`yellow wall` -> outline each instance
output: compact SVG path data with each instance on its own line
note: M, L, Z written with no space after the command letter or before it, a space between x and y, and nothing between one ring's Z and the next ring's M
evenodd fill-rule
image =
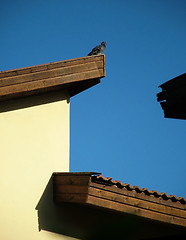
M52 173L56 171L69 171L69 113L70 109L69 98L67 94L63 92L57 92L55 97L53 94L46 94L41 96L25 98L18 100L13 100L8 103L0 103L0 188L1 192L0 197L0 239L7 240L34 240L63 239L69 239L61 235L41 230L39 233L38 226L38 219L36 207L39 202Z

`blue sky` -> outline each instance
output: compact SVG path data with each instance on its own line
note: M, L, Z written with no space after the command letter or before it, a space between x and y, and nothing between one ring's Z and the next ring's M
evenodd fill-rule
M92 1L42 0L29 1L25 0L5 0L1 2L0 15L0 27L1 31L0 44L0 71L86 56L91 49L103 41L107 41L106 58L106 77L102 79L101 84L75 96L71 100L71 130L70 171L93 171L100 172L106 177L110 176L117 180L153 190L186 197L186 121L181 120L165 119L160 105L156 100L156 94L162 90L157 87L164 82L185 72L186 60L186 1L182 0L127 0L96 0Z

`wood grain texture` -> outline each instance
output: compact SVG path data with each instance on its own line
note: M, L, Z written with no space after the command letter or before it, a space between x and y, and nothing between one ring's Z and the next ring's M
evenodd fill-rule
M131 198L141 199L149 202L156 203L160 204L164 206L169 206L174 208L183 209L181 210L186 210L186 205L179 202L173 202L170 200L165 200L160 197L157 198L153 196L149 196L142 192L143 193L139 193L134 190L132 191L130 191L124 188L121 189L117 187L113 186L108 186L101 184L99 184L92 182L90 183L90 187L94 187L98 189L103 189L106 191L107 191L119 194L126 196L133 197Z
M113 202L106 199L100 198L98 198L94 196L88 195L87 201L86 202L87 204L95 206L100 207L114 211L126 213L143 217L153 220L164 222L177 225L186 227L186 219L185 219L178 217L164 214L157 212L153 212L147 209L137 208L136 206L126 205L128 204L123 204L116 202L113 203Z
M185 205L177 202L172 202L171 204L169 200L164 200L159 197L157 198L153 196L148 196L143 193L139 193L134 190L130 191L126 189L121 189L116 186L111 186L98 183L92 182L91 175L84 175L72 174L68 173L70 174L65 176L61 175L56 175L54 178L54 198L58 203L67 202L79 203L84 205L96 207L103 208L107 211L113 211L116 213L125 213L134 215L149 219L167 223L186 227L186 212Z
M82 204L86 202L87 200L87 196L89 195L85 194L75 194L73 193L69 194L71 193L67 194L63 193L64 194L55 194L54 197L55 202L60 203L66 202L69 203L82 203Z
M51 91L57 89L67 89L71 96L80 92L98 83L100 79L105 76L105 59L104 55L93 57L86 57L64 61L42 65L7 71L0 73L0 100L4 100L17 97L35 94L45 91ZM76 91L71 94L71 88L72 90L75 84Z
M0 79L2 78L14 76L25 74L29 74L35 72L39 72L51 69L56 69L56 68L72 66L80 64L90 63L93 62L102 61L105 68L105 55L96 55L98 56L84 57L78 58L66 60L64 61L55 62L39 65L28 67L16 69L5 71L0 72Z
M89 185L90 177L91 176L77 176L79 177L73 176L65 176L65 177L60 175L56 175L54 178L54 184L57 185L84 185L88 186Z
M100 198L113 202L114 205L115 203L115 202L127 205L133 206L140 209L145 209L154 212L158 212L160 213L178 217L186 219L186 212L183 211L179 209L163 205L158 203L147 201L148 200L139 199L129 196L121 194L117 194L113 192L107 191L104 189L99 189L91 187L89 187L89 192L88 194L95 197Z

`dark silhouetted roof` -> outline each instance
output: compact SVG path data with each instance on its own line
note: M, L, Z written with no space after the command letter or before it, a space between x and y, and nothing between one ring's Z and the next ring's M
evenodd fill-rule
M158 87L162 88L162 92L158 93L157 96L157 101L160 102L162 108L164 112L164 116L167 118L184 119L186 120L186 73L183 74L172 79L166 82Z

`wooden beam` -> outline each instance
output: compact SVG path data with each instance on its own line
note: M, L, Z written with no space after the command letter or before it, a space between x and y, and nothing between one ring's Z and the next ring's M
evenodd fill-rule
M63 193L64 194L55 194L54 197L55 202L60 203L64 202L73 203L85 203L87 200L87 194L75 194L73 193L69 194L71 193L67 194Z
M143 192L138 193L135 189L131 191L124 188L120 188L114 185L109 186L109 185L102 183L93 182L90 174L82 175L75 174L69 173L70 174L65 176L61 175L54 175L54 198L58 203L63 202L79 203L85 205L102 208L109 211L113 211L116 213L125 213L134 215L149 219L176 225L186 227L186 205L179 202L180 201L173 202L169 199L170 200L165 200L160 197L150 196L147 195Z
M21 69L6 71L0 73L0 100L5 100L17 97L36 94L43 92L57 90L61 89L65 89L69 91L70 97L100 82L100 78L105 77L105 58L104 54L99 56L91 57L86 57L64 61L53 63L30 67Z
M106 189L100 189L93 187L89 187L89 191L88 193L89 195L97 198L101 198L110 201L111 206L113 203L113 206L116 202L121 204L123 205L136 207L134 208L139 209L145 209L153 212L152 213L156 212L172 216L181 217L179 218L184 218L186 217L186 213L183 211L179 209L163 205L158 203L152 202L145 200L137 198L136 198L122 194L117 194L113 192L105 190ZM121 206L122 208L123 210L123 206Z
M54 184L55 186L62 185L76 185L74 186L81 185L86 185L88 186L89 184L90 178L91 177L87 175L83 176L77 176L79 177L70 175L68 177L68 175L64 177L63 175L55 175L54 180Z
M88 195L88 197L86 203L93 206L100 207L114 211L120 212L122 213L126 213L138 216L147 218L149 219L167 223L181 226L186 227L186 219L181 218L179 217L162 214L158 212L153 212L147 209L143 209L138 207L125 204L122 204L118 202L113 202L106 199L100 198L94 196Z
M95 55L97 56L85 57L84 57L72 59L56 62L49 63L45 64L28 67L17 69L16 69L5 71L0 72L0 79L2 78L14 76L25 74L29 74L35 72L39 72L46 71L46 70L59 68L68 67L80 64L90 63L92 62L103 61L104 69L105 67L105 55Z
M113 186L108 186L100 184L94 183L95 182L90 182L90 189L93 188L102 190L103 189L108 192L118 194L116 195L126 196L137 199L141 199L148 202L157 203L163 206L167 206L179 209L184 210L186 211L186 204L182 204L179 202L173 202L170 200L165 200L160 197L157 198L153 196L149 196L142 192L143 193L139 193L134 190L132 191L130 191L124 188L121 189L117 187Z

